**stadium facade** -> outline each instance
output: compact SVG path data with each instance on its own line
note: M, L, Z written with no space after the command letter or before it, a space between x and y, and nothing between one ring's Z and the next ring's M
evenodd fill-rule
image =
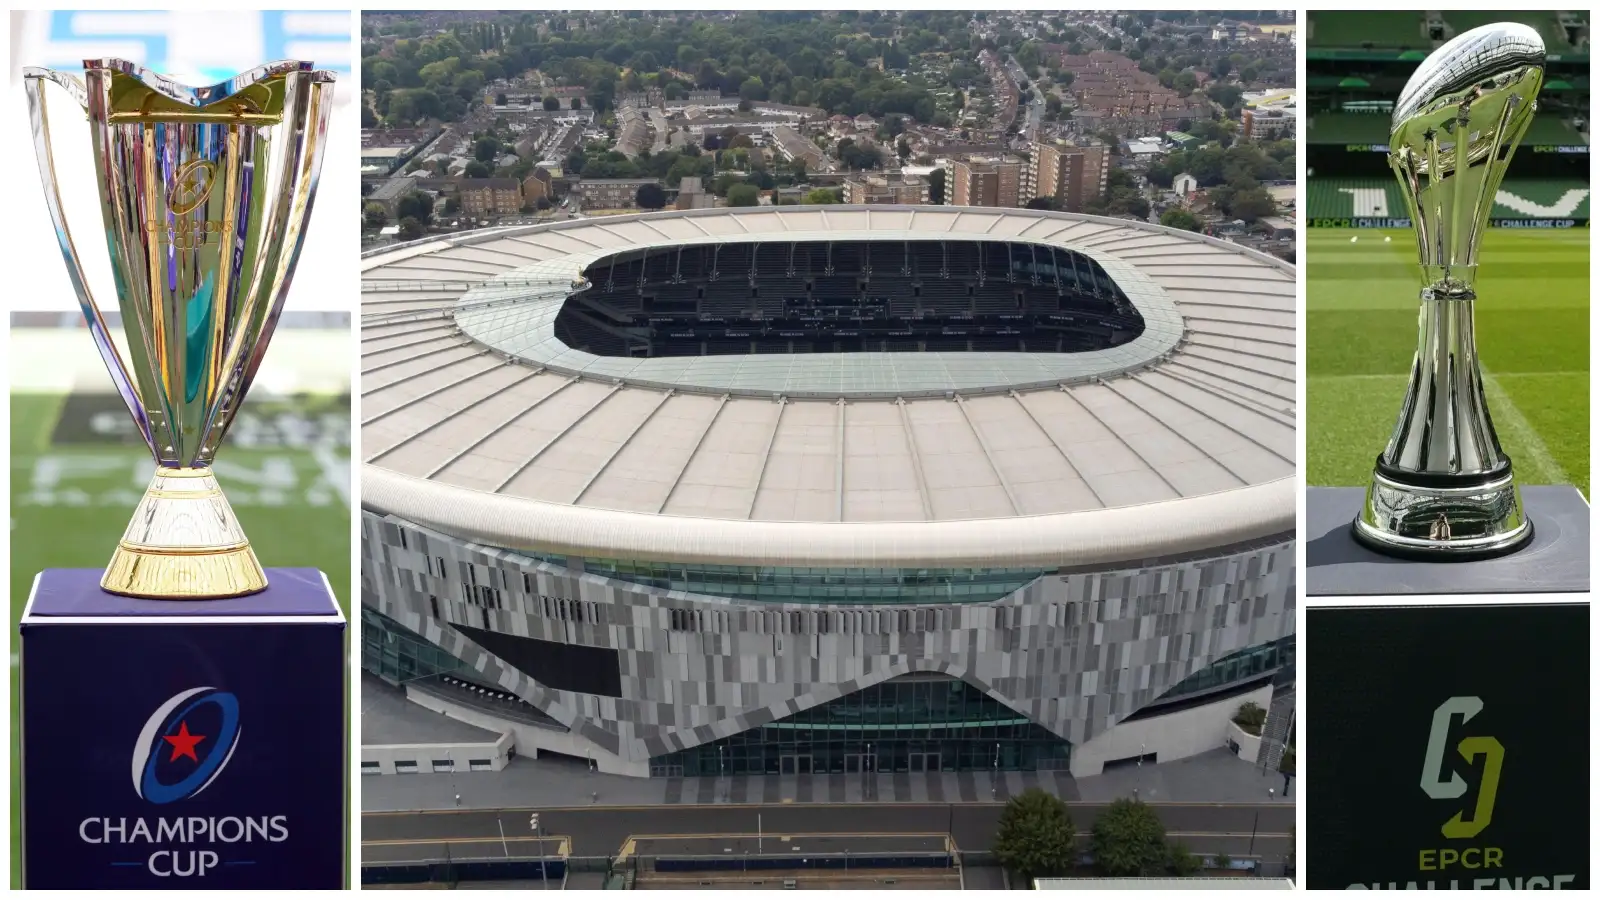
M1293 267L1221 241L1135 222L1026 210L835 206L705 210L598 219L480 232L377 251L363 260L363 665L432 708L518 737L518 753L558 752L634 776L1021 769L1091 774L1128 759L1172 760L1224 746L1229 719L1245 698L1266 704L1294 667L1295 320Z

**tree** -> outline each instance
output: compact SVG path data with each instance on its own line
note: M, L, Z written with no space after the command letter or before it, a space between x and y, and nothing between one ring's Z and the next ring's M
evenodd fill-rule
M415 191L399 199L396 207L397 217L403 221L408 218L413 219L421 225L425 225L431 222L433 207L433 198L428 194L419 191Z
M1237 191L1232 198L1231 214L1249 223L1253 223L1264 217L1276 214L1276 204L1264 188L1257 186Z
M491 177L493 171L485 163L473 160L467 163L463 170L464 177L478 179Z
M1165 874L1173 858L1167 845L1164 827L1152 808L1140 801L1123 798L1114 801L1096 820L1092 832L1091 845L1097 867L1105 875L1115 877L1146 877Z
M1255 702L1246 702L1239 707L1232 720L1236 724L1243 730L1253 735L1259 736L1266 718L1266 711Z
M1163 212L1160 218L1160 224L1165 227L1187 230L1197 232L1201 230L1201 224L1198 219L1185 209L1174 207Z
M554 204L548 196L539 196L535 203L535 208L539 211L546 211L552 208Z
M570 108L573 110L580 110L583 105L583 99L580 97L573 97L570 101Z
M1206 95L1221 106L1229 109L1239 103L1242 98L1243 90L1239 85L1217 82L1207 89Z
M497 92L495 96L494 102L496 106L504 106L508 105L508 95L504 92Z
M474 144L474 157L478 162L490 163L497 159L500 153L500 143L490 135L477 140Z
M759 191L754 185L746 184L738 184L729 188L727 192L727 198L729 206L738 207L753 207L759 205Z
M1030 200L1025 204L1025 208L1036 210L1051 210L1054 206L1052 198L1045 196L1039 196Z
M426 233L423 225L418 219L411 217L405 217L400 220L399 227L399 235L402 240L414 240L423 237Z
M820 188L809 191L805 196L803 202L809 205L818 205L837 204L839 200L838 195L834 190L826 188Z
M666 202L665 192L660 185L653 183L646 183L641 185L636 192L636 203L641 209L656 210L664 209Z
M552 96L545 96L542 102L543 109L547 111L554 111L559 110L560 106L559 98Z
M1168 844L1169 855L1168 862L1168 868L1171 874L1182 877L1191 876L1199 872L1202 866L1201 860L1197 858L1184 846L1175 842Z
M941 205L945 203L946 177L944 168L934 169L929 178L929 205Z
M451 196L445 200L443 211L445 215L454 215L459 214L461 207L460 199L456 196Z
M1031 788L1010 799L1002 812L993 850L1001 865L1030 882L1035 878L1069 874L1074 867L1076 833L1066 805L1062 800L1038 788Z
M383 228L388 222L388 212L382 204L376 203L367 203L363 211L363 221L366 228L375 230Z

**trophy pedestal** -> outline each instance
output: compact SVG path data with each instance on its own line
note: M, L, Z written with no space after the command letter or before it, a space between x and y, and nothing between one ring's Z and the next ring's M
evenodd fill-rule
M1526 517L1533 525L1533 539L1519 550L1494 559L1442 562L1408 561L1374 552L1353 538L1351 524L1361 509L1366 493L1360 488L1308 488L1306 511L1306 586L1308 598L1327 597L1457 595L1469 594L1589 592L1590 510L1580 493L1571 486L1525 486L1521 488Z
M1407 561L1373 552L1355 541L1349 524L1365 498L1362 489L1309 488L1306 521L1307 622L1301 645L1309 755L1300 763L1309 810L1305 867L1308 889L1548 889L1589 887L1589 818L1587 802L1563 802L1589 794L1589 507L1573 487L1523 486L1523 501L1535 535L1524 549L1495 559L1444 563Z
M1448 486L1421 484L1375 472L1367 493L1367 502L1352 525L1355 539L1374 550L1401 558L1440 562L1459 562L1505 555L1522 549L1533 538L1533 528L1524 513L1517 485L1508 468L1504 474L1466 486L1455 484Z
M39 889L340 889L345 885L348 829L346 699L348 695L346 623L323 574L311 569L272 569L266 591L237 599L200 601L146 600L115 595L100 589L101 570L46 570L36 578L22 621L19 669L23 887Z
M211 469L158 467L100 583L110 593L137 598L187 600L224 599L256 593L268 587L265 575Z

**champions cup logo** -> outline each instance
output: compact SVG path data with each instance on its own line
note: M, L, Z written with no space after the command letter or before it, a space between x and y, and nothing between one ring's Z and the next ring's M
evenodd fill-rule
M179 167L174 175L173 182L168 194L168 207L175 215L186 215L202 205L206 200L214 187L216 166L206 159L195 159Z
M217 813L213 803L209 814L157 816L92 815L79 822L78 835L84 843L107 848L112 866L140 866L156 877L202 877L230 866L254 865L256 860L239 857L250 852L250 845L283 843L289 839L288 815ZM132 778L136 795L149 803L163 805L193 798L205 791L222 773L236 750L241 736L239 702L235 695L210 686L183 691L162 703L145 722L132 753ZM142 862L129 859L138 847L145 854Z
M202 218L186 218L193 212L203 209L217 183L217 166L214 161L197 157L181 165L173 173L166 194L167 209L171 215L152 219L145 226L159 244L181 250L197 250L211 242L211 236L221 234L227 229L227 223L224 219Z
M162 704L145 723L132 756L132 776L135 790L140 798L155 804L167 804L192 797L204 791L223 771L237 746L241 732L238 700L234 695L208 686L179 693Z
M1446 753L1452 724L1458 716L1463 726L1483 710L1484 702L1477 697L1454 697L1438 707L1434 713L1421 780L1421 788L1431 798L1438 800L1455 800L1465 795L1470 788L1453 764L1447 764ZM1445 838L1463 839L1476 837L1491 823L1504 756L1504 748L1496 738L1488 736L1469 736L1461 739L1455 749L1466 763L1475 764L1482 757L1482 778L1470 818L1466 817L1466 810L1460 810L1442 826L1441 831Z

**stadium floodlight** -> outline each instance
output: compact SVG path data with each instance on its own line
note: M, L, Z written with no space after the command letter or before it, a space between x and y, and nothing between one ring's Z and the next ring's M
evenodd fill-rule
M1525 545L1532 535L1509 459L1500 446L1486 402L1474 334L1474 306L1478 251L1498 189L1515 147L1531 124L1543 75L1545 49L1537 31L1525 25L1502 22L1461 33L1429 56L1407 82L1393 113L1389 159L1415 230L1423 278L1418 343L1407 394L1394 433L1380 456L1353 534L1365 545L1385 554L1439 560L1479 559L1509 553Z

